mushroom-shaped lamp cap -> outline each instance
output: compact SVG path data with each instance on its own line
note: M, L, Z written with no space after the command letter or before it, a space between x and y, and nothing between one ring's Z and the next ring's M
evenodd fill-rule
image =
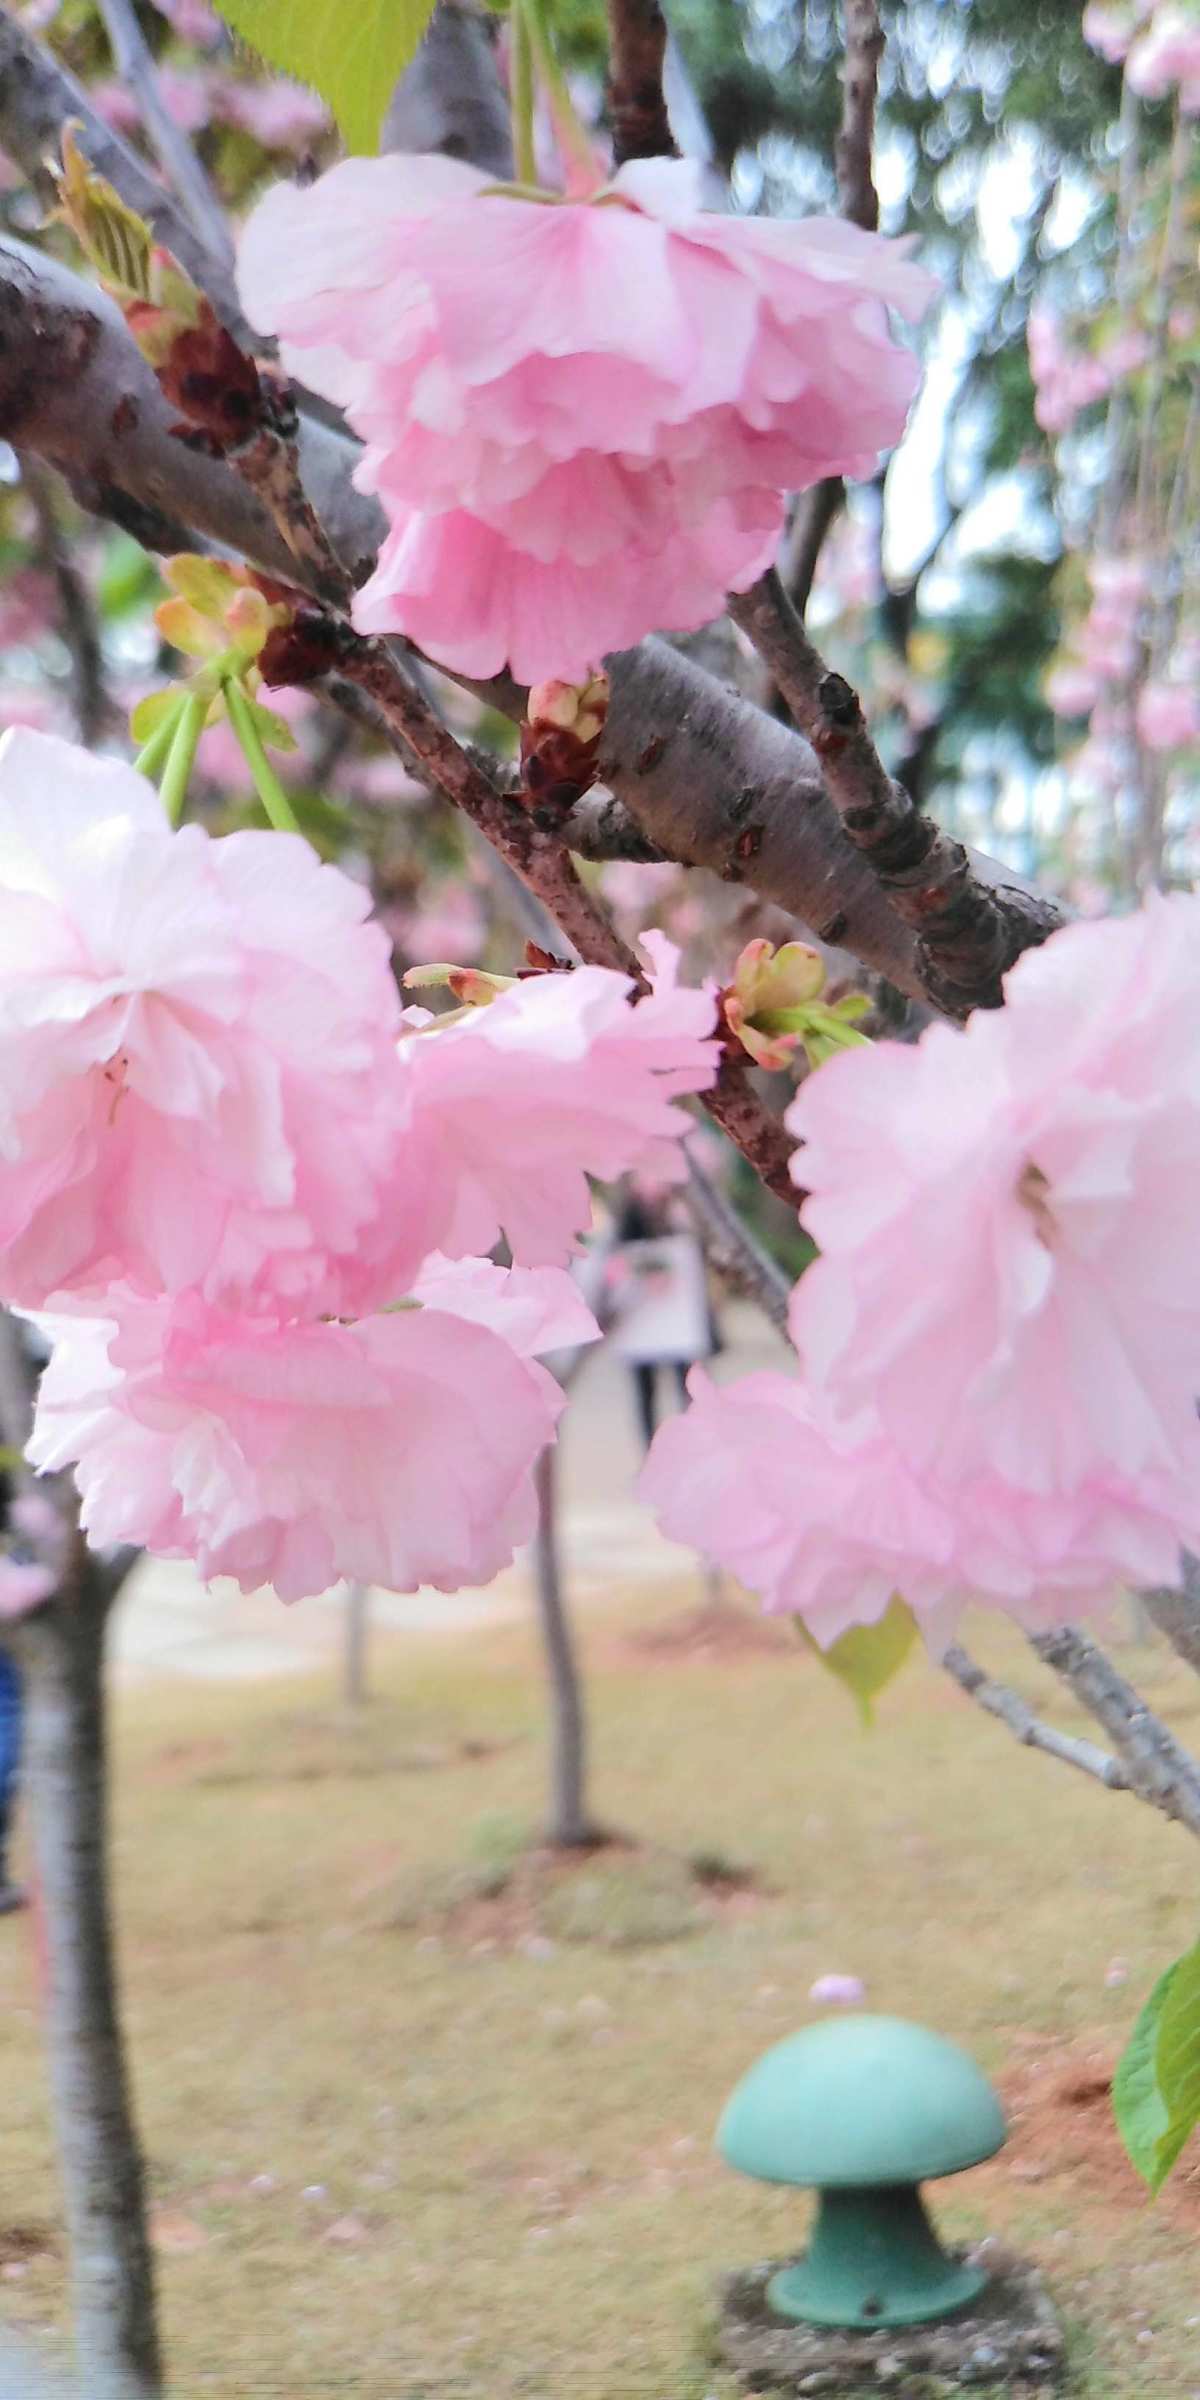
M1005 2141L1005 2121L995 2094L974 2061L952 2041L901 2019L871 2013L822 2020L778 2043L756 2062L730 2096L717 2130L717 2148L731 2166L760 2180L829 2189L912 2184L961 2171L993 2155Z

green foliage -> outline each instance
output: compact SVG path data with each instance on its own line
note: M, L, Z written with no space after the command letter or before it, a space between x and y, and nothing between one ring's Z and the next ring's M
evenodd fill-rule
M432 13L434 0L215 0L220 13L238 35L268 63L316 90L332 109L350 151L373 152L378 149L382 122L394 85L418 49Z
M1160 2190L1200 2119L1200 1947L1198 1943L1161 1976L1140 2014L1114 2077L1113 2102L1119 2133L1133 2165L1155 2194Z
M801 1619L794 1620L799 1636L822 1665L848 1688L856 1703L865 1729L873 1722L875 1700L901 1669L918 1636L911 1610L899 1595L894 1595L884 1615L873 1625L853 1627L825 1649L816 1642Z

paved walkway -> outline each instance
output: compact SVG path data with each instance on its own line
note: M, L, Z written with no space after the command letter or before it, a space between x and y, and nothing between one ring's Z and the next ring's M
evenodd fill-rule
M171 1674L219 1681L293 1674L327 1665L344 1647L345 1587L286 1608L268 1590L244 1598L229 1582L206 1588L184 1564L144 1560L131 1578L115 1613L112 1648L115 1671L122 1681ZM640 1456L628 1372L609 1353L589 1358L572 1389L562 1446L562 1528L565 1574L571 1603L586 1606L617 1586L679 1580L688 1574L692 1554L665 1540L631 1492ZM409 1596L372 1591L369 1602L371 1633L463 1631L525 1617L531 1602L528 1562L521 1557L489 1587L446 1596L428 1589ZM738 1307L725 1312L726 1349L719 1364L721 1376L780 1361L780 1350L753 1310ZM665 1406L669 1378L662 1377Z

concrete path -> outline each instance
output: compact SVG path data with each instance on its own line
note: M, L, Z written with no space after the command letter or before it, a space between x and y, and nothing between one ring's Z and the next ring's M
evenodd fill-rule
M229 1582L205 1587L186 1564L144 1560L131 1578L115 1613L112 1642L113 1669L121 1681L168 1674L218 1680L295 1674L330 1665L344 1646L345 1587L286 1608L268 1590L244 1598ZM685 1579L695 1564L690 1553L665 1541L632 1493L640 1458L629 1372L607 1352L597 1351L582 1368L571 1391L562 1444L562 1505L565 1575L572 1604L596 1603L616 1588ZM447 1596L428 1589L409 1596L373 1591L368 1602L372 1639L387 1633L464 1631L525 1617L532 1603L528 1563L522 1556L489 1587ZM737 1306L722 1313L727 1346L717 1366L721 1378L782 1360L782 1352L754 1310ZM662 1378L663 1406L673 1404L666 1376Z

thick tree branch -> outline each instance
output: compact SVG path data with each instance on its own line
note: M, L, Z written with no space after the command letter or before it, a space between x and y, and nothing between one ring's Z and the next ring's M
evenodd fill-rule
M1052 902L1034 899L1022 887L986 885L974 872L965 847L940 831L887 772L870 738L856 694L841 676L831 673L815 649L773 570L746 593L731 597L730 612L765 660L799 727L814 745L825 782L849 839L870 863L896 909L917 935L917 965L927 994L947 1014L963 1017L974 1007L1000 1005L1002 976L1024 949L1044 939L1063 919Z
M46 162L58 156L64 124L74 119L81 128L80 145L89 162L115 186L125 200L149 222L157 239L168 247L208 293L224 322L235 332L248 332L238 305L227 249L217 251L197 233L187 213L132 147L103 123L84 88L24 29L8 9L0 6L0 148L17 164L40 197L50 202L55 194Z
M194 231L209 258L230 271L233 265L233 246L223 209L187 136L176 123L167 107L152 53L144 37L131 0L97 0L108 36L115 70L135 100L144 127L168 185L173 188Z
M959 1643L954 1643L945 1651L941 1664L969 1697L1007 1726L1019 1742L1072 1766L1113 1790L1130 1790L1130 1779L1116 1760L1085 1738L1070 1736L1040 1720L1027 1703L1014 1689L990 1677Z
M614 163L619 167L631 160L678 155L669 120L663 85L668 33L666 20L658 0L608 0L609 54L606 100L612 134Z
M1194 1834L1200 1834L1200 1767L1097 1645L1076 1627L1066 1626L1029 1638L1034 1651L1066 1683L1115 1744L1134 1793Z

